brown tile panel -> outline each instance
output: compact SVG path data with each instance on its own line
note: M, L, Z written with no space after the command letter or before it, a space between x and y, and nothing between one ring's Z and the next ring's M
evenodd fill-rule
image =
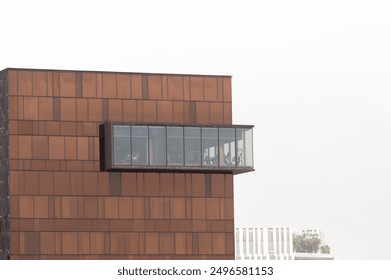
M137 173L127 173L123 172L125 173L121 173L121 195L124 196L133 196L137 195Z
M34 196L34 218L48 218L48 209L49 211L48 202L48 197L46 196Z
M22 97L18 97L17 103L18 109L17 108L18 115L18 119L24 119L24 98Z
M102 76L103 84L103 88L102 86L103 92L103 98L116 98L116 91L117 87L116 82L116 75L114 74L104 73Z
M88 73L84 72L83 74L82 72L82 89L83 97L96 97L97 93L97 77L95 73Z
M8 69L8 94L11 95L16 95L18 92L18 72L19 71L10 69L9 71Z
M173 123L173 102L169 101L157 101L157 119L159 123L166 123L170 124Z
M182 76L168 76L168 99L171 100L183 100L184 98L184 81Z
M49 136L49 159L63 159L64 157L65 148L64 141L65 140L64 137L60 136Z
M59 76L60 84L60 96L63 97L76 97L76 73L74 72L61 72L59 73L60 77Z
M20 159L27 159L31 158L32 154L32 145L31 136L19 136L18 139L18 147L19 155L18 155Z
M164 254L162 255L169 254L174 254L175 252L175 234L173 233L159 233L159 254Z
M160 192L159 177L159 173L146 173L144 176L144 182L143 195L146 196L159 196Z
M76 121L76 115L77 117L76 110L76 99L74 98L61 98L60 101L60 117L61 121Z
M232 123L232 104L230 103L226 103L225 101L224 106L224 124L231 125Z
M18 100L19 98L15 96L9 96L8 99L8 111L9 109L8 115L9 119L17 119L18 117Z
M184 106L184 123L189 124L196 124L197 122L196 117L197 119L196 112L197 108L196 107L196 102L192 101L193 102L185 103Z
M116 232L112 232L110 235L110 254L124 254L124 243L125 245L124 237L124 233Z
M223 103L219 102L211 102L209 107L210 113L210 124L214 124L216 125L223 124L224 122L224 114L223 107L224 109Z
M98 122L102 122L103 118L102 113L102 99L88 99L88 121Z
M150 197L150 218L153 219L163 219L164 217L164 202L163 198L152 197L151 199Z
M160 195L163 196L167 196L169 197L174 195L174 174L170 173L160 173L159 176L159 181Z
M38 116L39 120L52 120L53 118L53 98L47 97L40 97L38 100Z
M130 75L128 74L119 74L116 76L117 80L117 97L123 99L130 99L131 97L131 82Z
M32 84L33 78L32 71L26 70L20 70L18 71L17 72L17 94L20 95L32 95Z
M170 219L186 219L186 202L185 198L170 198Z
M39 112L38 105L38 100L40 100L36 97L24 97L23 105L24 103L23 109L24 119L29 120L38 120L38 110Z
M223 80L223 98L224 102L230 102L232 101L231 88L231 78L229 77L224 77Z
M123 108L122 109L122 113L123 121L126 122L137 122L137 113L138 107L137 109L137 104L136 100L123 100L122 103Z
M157 121L157 102L155 101L150 100L146 100L141 103L143 104L142 111L143 109L142 117L142 121L146 123L156 123Z
M204 94L203 90L204 84L204 80L202 76L191 76L190 79L190 97L192 101L203 101L204 99Z
M81 97L83 96L82 91L82 74L81 72L77 72L76 75L76 97L80 98Z
M85 232L79 232L78 235L78 252L81 256L82 255L90 254L90 234Z
M61 116L60 115L60 98L56 97L53 97L53 109L52 107L53 115L53 120L59 121Z
M115 122L119 122L123 120L122 109L122 101L120 100L109 100L108 103L108 117L110 121Z
M206 177L208 177L204 174L196 174L196 173L191 175L191 193L192 197L204 197L206 194Z
M205 101L218 101L217 79L216 77L215 77L205 77L204 80L204 93Z
M62 235L62 254L77 254L78 252L78 233L76 232L63 232Z
M145 253L150 254L159 254L159 234L157 233L146 233L145 236Z
M206 125L210 124L210 104L207 102L196 102L195 105L196 113L195 111L196 120L196 124L199 125Z
M142 81L141 86L141 98L144 99L148 99L148 75L144 74L143 74L141 78L142 78L141 83Z
M48 137L46 136L33 136L32 139L32 157L35 159L48 159L49 157L49 151L48 147L49 147Z
M143 80L142 75L138 74L131 74L131 98L134 99L141 99L142 97Z
M162 98L162 76L160 75L149 75L147 76L148 82L147 88L148 92L148 99L161 100Z
M172 102L172 122L176 124L183 124L184 122L184 102L179 101L176 101ZM190 116L188 116L188 121L190 118Z
M25 239L24 243L25 247L25 252L27 255L32 254L39 254L40 250L40 241L41 241L39 232L27 232L25 235Z
M80 121L85 122L87 119L88 121L88 99L85 99L80 98L76 99L76 117L77 121Z

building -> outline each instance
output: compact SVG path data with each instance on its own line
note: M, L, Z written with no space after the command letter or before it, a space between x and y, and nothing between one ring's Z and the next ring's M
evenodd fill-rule
M130 73L19 69L6 69L0 72L0 149L1 233L0 258L8 259L234 259L233 175L253 171L252 126L232 126L231 76L221 76Z
M235 256L237 260L294 260L293 249L293 236L291 228L236 228L235 235Z

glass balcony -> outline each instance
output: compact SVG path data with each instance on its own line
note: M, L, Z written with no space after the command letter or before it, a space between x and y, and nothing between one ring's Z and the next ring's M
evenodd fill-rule
M127 124L118 124L108 123L103 125L104 131L104 165L106 170L133 171L142 170L174 172L219 172L236 174L253 171L253 136L252 132L253 126L236 125L228 126L174 126Z

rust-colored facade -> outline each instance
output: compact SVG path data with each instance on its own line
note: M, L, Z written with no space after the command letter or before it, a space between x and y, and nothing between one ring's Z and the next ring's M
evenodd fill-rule
M2 248L2 258L19 259L234 259L233 172L196 172L183 170L179 172L132 170L113 171L102 169L102 134L99 127L105 123L128 123L202 126L207 125L232 126L231 77L224 76L180 75L19 69L7 69L0 72L1 136Z

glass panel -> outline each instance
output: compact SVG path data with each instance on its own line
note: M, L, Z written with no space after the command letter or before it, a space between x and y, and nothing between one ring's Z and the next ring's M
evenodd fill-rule
M236 131L237 152L236 161L236 166L239 167L253 167L252 148L252 130L250 127L249 129L243 128L237 128Z
M185 141L185 165L188 166L201 166L201 145L200 132L200 128L196 127L185 127L184 129Z
M148 163L148 127L146 126L132 126L132 160L132 165L147 165Z
M252 128L247 128L243 126L239 128L231 127L198 127L170 126L124 125L116 124L112 126L112 141L113 145L110 152L113 158L113 165L120 169L130 165L137 166L142 166L146 165L155 166L175 166L206 167L216 167L218 166L230 169L253 167L253 159Z
M217 166L218 162L218 129L216 128L202 128L202 150L203 154L202 163L203 166Z
M150 165L166 165L166 127L160 126L150 126L149 129L150 130L149 137L149 149L150 161Z
M235 165L235 157L236 155L235 150L236 152L235 145L235 129L233 128L220 128L219 131L219 152L220 166L229 166L234 167Z
M113 129L114 131L114 144L113 151L114 155L113 160L115 165L130 165L131 159L130 135L130 128L129 126L121 125L114 125Z
M167 127L167 165L174 166L183 166L184 164L183 149L183 127Z

